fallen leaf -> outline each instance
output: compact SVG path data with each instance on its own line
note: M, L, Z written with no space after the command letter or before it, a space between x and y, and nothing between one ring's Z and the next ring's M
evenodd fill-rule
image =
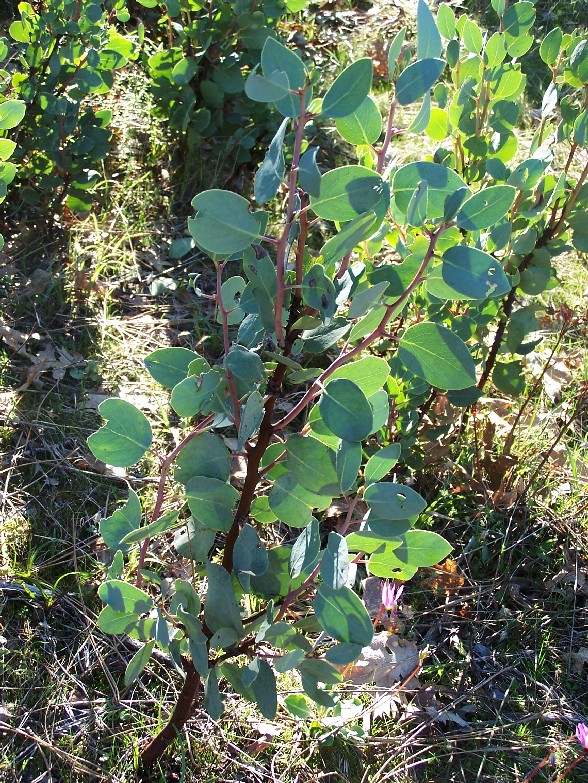
M79 354L71 354L64 348L55 346L51 343L46 343L39 353L34 355L26 351L27 357L32 364L27 371L25 382L16 391L24 391L45 372L51 370L54 379L59 380L63 377L68 369L74 366L85 363L83 357Z
M576 652L572 652L570 656L571 666L571 671L579 675L583 675L584 667L588 665L588 648L582 647Z
M363 649L361 654L355 663L342 667L337 667L342 673L344 677L356 685L366 685L372 682L378 688L391 689L411 677L410 681L403 686L404 690L416 690L419 686L418 680L414 675L420 667L420 658L418 649L414 643L385 631L375 635L371 645Z
M448 557L443 563L432 569L432 575L424 581L425 585L436 591L442 591L447 595L456 594L466 581L459 573L457 562Z
M26 347L31 340L40 340L41 336L37 333L24 333L0 323L0 337L12 351L22 356L30 358L30 355L26 349Z
M574 592L588 594L588 569L581 569L579 564L568 559L568 563L553 577L550 580L546 581L544 585L547 590L552 591L558 587L572 586Z
M30 296L33 296L46 293L52 283L54 278L50 272L41 268L37 268L31 274L28 281L24 287L23 292Z

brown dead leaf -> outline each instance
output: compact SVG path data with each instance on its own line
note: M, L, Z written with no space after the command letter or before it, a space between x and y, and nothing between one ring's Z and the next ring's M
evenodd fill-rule
M492 496L492 507L497 510L507 511L513 508L521 498L524 487L524 482L522 477L518 477L514 486L509 486L509 482L505 482Z
M571 671L579 675L582 675L584 671L584 667L588 665L588 648L582 647L576 652L572 652L570 657L571 667Z
M422 687L416 675L420 668L420 656L416 645L408 640L384 631L375 635L371 645L363 649L360 657L355 663L344 667L335 667L343 674L344 678L359 686L371 684L375 686L371 693L373 698L372 708L364 714L364 731L369 732L372 723L378 717L397 713L401 705L406 705L406 692L415 693Z
M389 43L387 46L382 40L377 39L370 45L366 53L370 57L372 58L374 69L374 75L383 78L388 78L388 57Z
M342 673L344 677L356 685L366 685L372 683L378 688L385 689L393 689L400 683L411 678L403 687L404 690L416 690L419 686L418 679L414 676L420 667L420 658L418 649L415 644L410 641L384 631L375 635L371 645L363 649L361 655L355 663L342 667L337 667Z
M84 453L84 455L73 460L73 463L76 468L83 470L95 471L110 477L118 479L122 479L126 478L128 474L125 468L122 468L110 466L100 460L96 459L89 451Z
M11 350L19 355L30 358L30 355L26 349L26 347L31 340L40 340L41 336L37 333L24 333L19 331L4 324L0 323L0 338Z
M426 579L424 583L433 590L443 592L447 595L451 595L457 593L464 584L465 579L460 575L457 563L448 557L443 563L432 569L432 576Z
M380 611L382 603L382 583L379 577L371 576L362 581L363 595L363 601L370 617L374 621Z
M279 724L266 721L249 721L254 723L254 727L259 733L259 737L246 746L245 751L251 755L255 755L265 750L272 745L274 737L279 737L284 729Z
M490 489L496 492L500 490L504 490L508 483L511 474L514 467L517 463L517 459L511 456L501 455L495 457L487 451L484 455L482 462L486 479Z
M37 268L32 273L23 289L24 293L31 297L46 293L52 283L54 278L50 272L41 268Z
M27 352L27 357L31 363L31 367L27 370L25 382L19 387L17 391L24 391L34 382L40 377L42 373L51 370L53 379L60 380L69 368L83 363L85 359L79 354L70 354L66 349L59 346L55 346L51 343L47 343L36 356Z
M108 292L108 287L102 283L93 279L91 275L83 269L76 268L74 272L74 294L77 299L82 299L92 293L96 293L102 295Z
M572 586L574 592L588 595L588 568L580 568L579 562L575 562L568 556L568 562L553 578L545 582L544 586L547 590L552 591L558 587L563 588Z

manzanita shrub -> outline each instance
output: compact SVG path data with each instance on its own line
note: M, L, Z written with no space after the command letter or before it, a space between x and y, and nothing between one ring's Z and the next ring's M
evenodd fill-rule
M0 102L0 204L4 201L7 195L9 186L13 181L17 172L17 166L11 158L16 148L16 142L10 137L23 119L25 112L25 105L23 101L4 97ZM6 56L7 51L0 40L0 63L2 59L2 55ZM0 233L0 251L4 245L4 238Z
M125 66L134 55L137 41L132 37L123 35L115 26L117 15L124 17L124 0L98 0L94 2L74 0L50 0L34 5L24 2L18 4L18 17L8 26L8 37L0 38L1 92L8 95L10 104L17 104L24 110L17 133L13 137L16 146L13 152L14 164L21 164L13 172L20 186L19 195L26 204L55 208L63 203L75 211L88 211L92 204L91 190L101 177L99 170L110 149L110 121L113 113L96 102L96 97L108 92L112 86L115 71Z
M245 86L248 98L273 105L284 117L254 180L254 205L237 193L211 189L197 194L188 230L215 270L214 303L224 339L224 354L215 364L185 348L161 348L144 359L149 374L171 392L171 406L185 426L183 437L163 459L154 506L145 515L136 492L100 526L103 539L116 555L98 594L106 605L97 622L106 633L124 633L145 643L126 668L126 684L138 676L156 647L168 654L185 681L168 724L141 752L147 767L178 734L199 699L214 719L222 713L221 677L271 720L279 706L275 674L296 670L304 695L284 702L295 714L306 697L328 708L342 666L354 661L371 641L374 627L357 591L360 576L366 573L404 583L422 567L440 562L452 547L419 521L428 506L423 496L391 474L398 461L408 466L418 452L418 419L433 394L443 392L454 405L466 407L476 401L490 375L498 388L516 393L523 383L521 359L532 347L538 294L558 283L552 260L573 246L582 251L588 246L586 145L588 129L588 42L553 29L539 49L552 74L528 148L519 142L525 81L519 60L533 43L534 4L493 0L500 27L492 36L442 3L436 21L424 1L419 1L416 46L405 42L404 29L391 41L389 59L390 94L384 122L372 91L372 61L363 57L344 69L320 99L312 96L314 76L300 58L272 36L263 45L260 68L249 73ZM123 399L109 399L100 406L106 424L88 439L94 456L114 466L132 466L151 448L152 432L145 414ZM171 589L156 572L149 541L174 529L174 549L193 563L192 579L177 579ZM357 161L321 173L321 148L308 146L307 136L322 122L355 148ZM439 145L431 155L415 157L408 139L420 133ZM345 509L330 532L320 519L335 500ZM231 477L231 458L238 454L247 466L242 483ZM279 546L267 532L277 523L294 533ZM409 128L397 123L398 115L419 102Z
M154 11L145 11L145 49L150 52L146 58L146 64L156 105L155 114L173 130L185 133L190 146L198 146L203 138L227 141L238 147L235 159L237 165L251 159L250 151L271 126L276 115L269 107L254 103L245 94L245 72L259 65L261 51L267 38L276 36L276 30L286 15L301 11L309 0L238 0L234 2L199 2L195 0L169 0L161 5L155 0L138 0L139 4ZM151 23L150 14L156 18Z

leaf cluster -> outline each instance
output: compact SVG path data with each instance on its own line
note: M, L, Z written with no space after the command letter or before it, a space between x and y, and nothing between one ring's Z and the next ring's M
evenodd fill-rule
M341 679L335 666L354 662L372 639L373 625L356 589L362 573L403 581L448 555L451 545L419 524L428 502L394 472L396 464L418 465L420 413L432 396L441 394L464 409L477 400L489 378L505 393L521 393L521 359L534 345L536 297L557 283L555 260L572 245L585 250L588 165L576 176L570 163L587 144L588 44L582 37L551 31L539 49L552 74L529 151L518 153L517 129L525 82L520 60L533 41L534 5L525 0L509 5L493 0L502 29L490 36L471 20L441 3L436 20L424 0L419 0L416 47L407 45L403 29L389 45L390 104L384 121L371 94L372 63L364 57L343 70L321 97L313 96L313 78L300 58L277 39L266 38L259 63L243 85L248 99L272 106L283 117L254 180L254 205L238 194L215 189L197 194L188 231L216 271L215 303L224 338L224 355L214 362L183 348L159 349L145 359L147 371L170 391L170 404L188 433L163 462L155 509L145 522L137 495L102 523L102 536L117 554L100 594L106 604L98 623L105 631L130 634L147 642L126 677L138 676L155 642L182 669L192 665L205 682L205 706L214 717L223 708L217 678L222 677L270 718L277 709L276 673L297 670L304 693L322 707L334 704L330 689ZM151 445L150 424L142 413L123 400L109 400L100 409L107 423L88 440L94 455L113 465L133 465ZM150 538L175 528L175 548L193 562L194 582L178 580L170 591L145 567ZM321 149L309 146L306 129L324 121L356 148L357 162L321 171ZM403 162L390 154L396 136L424 133L440 145L433 155ZM294 531L292 542L269 546L264 526L277 522ZM332 531L321 528L322 513L336 500L347 509ZM410 128L395 125L396 106L421 104ZM238 453L247 463L243 485L231 481L231 457ZM272 225L264 205L276 198L282 209L282 222ZM172 472L181 489L170 502L164 491ZM565 167L555 170L554 147L567 150ZM317 230L326 223L331 227L327 240Z

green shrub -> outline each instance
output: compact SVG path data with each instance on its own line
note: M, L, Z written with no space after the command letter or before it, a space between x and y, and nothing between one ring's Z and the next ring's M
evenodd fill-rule
M106 605L97 624L108 633L126 633L145 642L127 668L126 683L139 675L156 645L170 656L186 680L169 725L141 753L145 767L152 763L182 728L203 681L205 707L215 719L221 712L220 677L272 719L278 703L275 672L297 670L305 696L324 706L334 704L330 690L342 677L334 666L352 663L372 640L372 620L355 590L361 573L403 581L447 556L451 545L420 523L428 503L416 490L390 476L396 464L419 465L419 421L436 393L465 408L477 400L489 376L502 391L517 394L525 383L520 360L534 345L536 296L558 283L553 261L572 246L587 249L588 163L578 172L574 162L588 141L588 41L554 30L539 49L552 74L528 151L519 144L518 129L525 78L519 61L533 41L534 8L531 2L492 2L501 17L501 32L486 36L476 23L442 3L436 20L420 0L416 47L406 44L403 29L390 44L389 67L392 95L384 123L371 94L372 62L364 57L343 70L321 99L313 99L310 75L297 55L270 36L263 46L260 69L250 73L244 87L249 99L274 106L284 118L254 179L255 206L238 194L214 189L197 194L188 231L216 268L215 304L224 339L224 356L215 364L184 348L162 348L144 359L149 373L171 391L171 406L186 426L186 436L163 461L155 506L145 521L137 494L100 525L103 538L116 555L99 593ZM115 466L132 466L151 446L149 420L128 402L112 398L100 406L107 423L88 440L95 456ZM193 561L194 579L177 579L170 591L149 568L149 540L174 528L176 552ZM321 149L308 147L304 130L325 118L356 151L359 162L320 172ZM438 146L433 154L400 161L392 154L395 136L423 133ZM294 542L272 547L266 527L278 521L293 531ZM329 534L319 523L335 499L346 509ZM231 482L231 455L241 454L247 465L243 484ZM283 215L279 225L270 225L263 205L275 199ZM408 129L395 123L398 111L421 104ZM557 169L555 152L563 150L565 164ZM286 135L293 140L287 157L283 146ZM332 226L327 241L316 232Z
M95 98L108 92L112 86L115 71L125 66L135 54L135 40L121 34L114 24L116 17L124 8L122 0L80 3L75 0L51 0L36 7L24 2L18 5L19 17L9 26L8 37L0 40L0 59L3 63L3 90L8 99L20 101L27 109L14 137L17 146L12 156L17 164L21 198L28 204L54 208L62 203L77 211L89 211L92 201L91 190L100 177L98 169L109 152L111 111L99 108Z
M170 129L186 133L191 146L198 145L203 137L226 141L237 146L236 164L251 160L250 151L259 139L270 127L275 113L247 98L244 91L246 73L259 67L261 52L267 37L278 38L276 30L284 17L305 7L308 0L276 0L203 3L192 0L173 0L160 6L154 0L138 0L141 5L163 13L152 20L146 10L146 48L155 45L157 50L145 58L156 104L156 115L167 123Z

